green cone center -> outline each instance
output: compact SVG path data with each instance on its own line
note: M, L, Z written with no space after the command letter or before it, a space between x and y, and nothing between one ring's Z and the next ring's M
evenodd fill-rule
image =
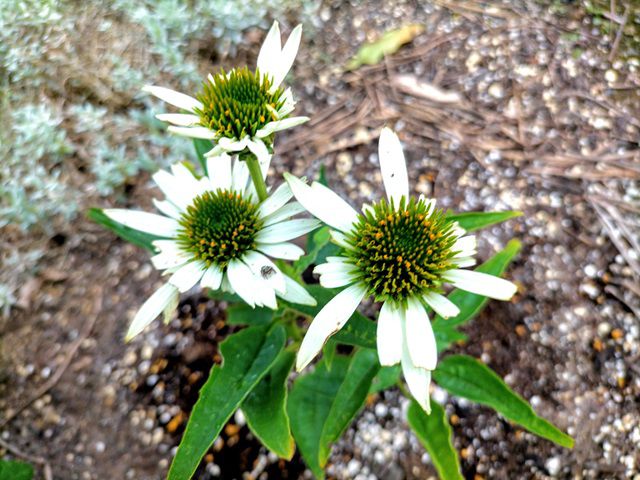
M248 251L255 248L256 244L255 238L262 225L257 213L257 205L242 198L240 194L226 190L209 191L197 196L179 221L181 229L178 235L178 241L181 247L192 254L208 266L214 263L223 268L232 260L240 257Z
M253 137L257 131L272 121L279 120L277 113L284 104L285 100L284 90L280 87L270 94L271 83L267 75L260 75L259 71L253 72L245 67L241 69L234 69L228 74L223 70L212 78L204 82L202 91L197 97L203 106L202 110L196 109L196 113L200 116L201 125L214 131L224 137L240 139L247 135Z
M347 235L347 241L355 248L345 251L360 272L362 280L367 286L371 295L378 301L392 300L400 303L412 296L440 289L442 273L453 267L452 258L456 252L452 250L457 237L453 230L453 222L447 220L442 210L429 208L428 204L422 200L410 199L407 204L403 198L397 208L383 200L373 205L372 209L361 215L352 232Z

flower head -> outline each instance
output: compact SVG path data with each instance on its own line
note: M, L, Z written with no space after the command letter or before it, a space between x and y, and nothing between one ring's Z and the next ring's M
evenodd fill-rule
M158 252L151 259L154 266L169 275L168 282L155 292L138 311L127 333L127 340L136 335L162 312L170 313L177 303L179 292L185 292L197 284L212 289L221 289L238 295L249 305L277 308L276 296L296 303L315 304L315 300L295 281L283 273L268 257L296 260L304 253L302 249L288 241L315 229L319 223L316 219L290 219L305 210L298 202L290 202L292 192L286 183L277 188L266 200L259 202L249 175L246 163L224 154L207 159L208 176L198 179L183 164L173 165L170 173L162 170L153 175L153 179L166 196L165 200L153 200L161 215L134 210L106 209L105 214L128 227L161 237L152 243Z
M242 152L247 150L256 156L261 164L269 162L274 133L307 122L307 117L289 117L296 106L291 90L283 88L281 84L293 64L301 38L301 26L297 26L292 32L285 45L281 47L279 24L274 22L261 48L255 72L248 68L234 69L229 72L222 70L216 74L208 76L196 98L160 86L146 86L143 90L189 113L170 113L157 115L158 119L172 123L168 130L181 135L212 140L216 145L206 156L217 156L225 152Z
M400 363L411 393L425 410L429 411L429 388L431 373L437 362L436 342L427 311L428 306L444 318L456 316L460 309L443 294L443 285L448 284L467 291L497 299L508 300L517 291L514 284L498 277L464 269L475 264L476 240L437 208L435 200L409 197L408 176L403 152L397 136L387 127L381 133L379 145L380 166L387 197L372 205L364 205L360 214L328 188L318 183L309 186L292 175L284 175L297 200L312 214L334 229L331 233L334 241L343 248L342 256L328 257L326 263L317 266L314 272L320 275L320 284L327 288L345 287L315 317L302 343L297 359L297 370L302 369L318 354L327 338L342 327L367 294L382 303L377 326L377 346L380 363L386 366Z

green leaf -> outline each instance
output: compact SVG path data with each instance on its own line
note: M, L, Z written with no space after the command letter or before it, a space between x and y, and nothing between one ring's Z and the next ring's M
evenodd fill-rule
M327 256L335 255L340 251L340 247L330 242L331 240L330 231L328 227L324 227L317 230L308 236L306 248L307 254L301 257L294 263L296 275L301 275L310 265L324 263Z
M452 291L448 297L453 303L459 307L460 312L456 317L445 319L437 315L432 323L435 331L442 330L451 329L468 321L478 314L487 302L487 297L456 289ZM521 243L517 240L511 240L502 251L499 252L490 259L475 269L476 271L498 276L502 275L521 248Z
M287 393L287 380L295 359L295 352L283 350L270 370L246 398L241 407L246 418L248 426L266 447L280 457L290 460L294 454L295 446L291 433L289 419L286 411Z
M337 353L337 348L338 344L330 337L325 344L322 350L323 360L328 370L330 371L333 360Z
M376 338L376 323L356 311L350 318L348 322L334 335L331 338L335 341L345 344L373 349L377 349ZM312 306L293 304L288 304L288 307L305 315L313 317L337 294L337 291L330 289L326 289L318 285L307 285L306 290L317 300L317 306Z
M433 326L434 330L434 334L436 339L436 344L438 353L445 351L451 344L466 341L468 337L464 333L460 332L453 327L450 327L445 324L440 324L437 329Z
M253 308L245 304L237 304L228 307L226 310L227 318L227 323L230 325L268 325L273 319L275 311L264 307L259 307Z
M355 57L350 60L346 67L347 70L352 70L357 68L362 65L374 65L378 63L387 55L393 54L397 51L405 44L411 41L418 35L424 31L424 26L415 24L411 24L385 33L377 40L372 43L366 44L360 48Z
M468 232L470 232L484 228L522 215L522 212L518 211L502 211L500 212L470 212L454 214L447 214L447 219L456 221L464 229Z
M331 370L327 370L325 363L320 362L312 373L300 376L296 379L290 392L287 408L290 419L292 432L302 456L309 468L317 478L324 479L324 472L319 463L319 452L320 438L324 424L330 411L335 397L347 373L349 365L349 357L339 355L333 360Z
M427 415L417 402L412 400L408 410L407 421L421 443L427 450L441 480L464 480L460 469L460 465L457 453L452 443L452 430L447 419L444 408L436 402L431 401L431 413Z
M452 355L441 360L433 374L434 380L443 388L453 394L490 407L497 411L507 419L520 425L532 433L552 441L561 446L572 448L574 443L573 439L558 429L548 421L538 416L524 399L510 389L497 374L485 365L472 357L461 355Z
M210 140L194 138L193 141L194 147L198 161L205 175L207 174L206 160L205 153L209 152L213 148L213 144Z
M326 166L325 164L321 164L319 170L317 182L321 184L327 187L328 187L328 180L326 174Z
M337 392L326 420L324 424L320 438L318 456L320 466L325 467L331 451L331 444L339 438L364 405L374 376L380 368L377 358L377 351L363 349L357 351L352 357L347 373Z
M111 219L99 208L90 208L87 212L87 217L97 223L112 231L124 240L153 252L154 248L152 244L153 241L163 238L133 229Z
M7 460L0 460L0 480L32 480L35 471L31 465L23 462Z
M397 383L401 373L401 368L399 364L398 365L381 367L373 379L369 391L370 394L376 393L391 387Z
M201 459L220 432L224 425L246 397L270 369L284 345L286 337L284 327L278 325L270 330L265 327L258 326L245 329L227 338L219 347L224 360L222 366L216 365L212 368L209 378L200 391L199 398L193 410L169 472L168 480L186 480L191 478Z

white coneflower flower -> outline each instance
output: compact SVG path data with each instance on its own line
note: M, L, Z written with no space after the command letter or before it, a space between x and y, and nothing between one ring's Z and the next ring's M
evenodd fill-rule
M225 152L241 152L247 149L256 156L264 169L270 157L269 151L273 145L273 133L307 122L308 116L289 117L295 105L291 90L280 86L291 67L297 53L301 37L301 25L295 28L282 49L278 23L274 22L261 48L258 58L256 72L246 68L232 70L228 73L221 71L214 76L210 74L203 85L203 90L195 98L160 86L147 86L142 89L189 113L170 113L157 115L158 119L171 123L169 130L175 133L195 138L211 139L216 146L207 154L215 156Z
M290 188L284 183L262 202L258 202L253 185L249 181L249 174L246 162L234 160L227 153L207 160L208 175L198 180L183 164L171 166L172 173L160 170L152 178L166 196L165 200L153 200L162 215L126 209L107 209L103 212L114 220L134 229L162 237L152 243L158 252L151 260L154 266L170 276L167 283L155 292L138 311L126 335L127 341L136 335L162 312L169 313L176 307L179 292L185 292L197 284L214 290L221 289L238 295L249 305L277 308L276 296L295 303L315 305L315 300L296 282L285 274L267 257L296 260L304 253L302 249L289 241L316 228L321 223L314 219L290 219L305 210L298 202L288 202L293 197Z
M387 199L372 205L365 205L360 215L335 193L317 182L309 186L292 175L284 175L297 200L312 214L334 229L331 233L334 241L343 248L342 256L328 257L326 263L317 266L313 272L320 274L320 284L327 288L347 287L335 296L316 316L306 334L297 357L297 370L302 369L318 354L326 340L344 325L366 295L372 295L376 301L383 302L377 325L377 349L381 365L388 366L400 363L410 391L425 411L429 411L429 388L431 373L437 362L436 343L425 304L444 318L457 316L459 308L442 294L442 285L447 283L464 290L497 299L509 300L516 291L516 286L509 281L490 275L462 269L475 264L476 244L474 235L468 235L454 222L449 221L442 210L435 208L435 200L409 198L408 178L404 156L397 136L386 127L382 132L379 143L379 159Z

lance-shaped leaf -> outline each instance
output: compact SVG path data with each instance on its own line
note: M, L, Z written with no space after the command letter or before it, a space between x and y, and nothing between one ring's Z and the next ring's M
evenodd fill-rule
M242 402L269 370L284 347L286 337L284 327L278 325L269 330L265 327L249 327L227 338L219 347L224 360L222 365L216 365L212 368L209 378L200 391L199 398L194 407L169 472L168 480L186 480L190 479L203 456L219 434L224 425Z
M16 461L4 460L0 460L0 480L31 480L34 474L34 470L32 466L26 463Z
M274 310L263 307L257 307L253 308L244 303L239 303L228 307L226 311L227 319L227 323L231 325L268 325L274 319Z
M417 402L412 400L407 413L407 420L420 442L428 452L441 480L463 480L464 478L461 473L458 455L452 443L452 430L446 417L446 413L443 407L436 402L431 401L431 413L427 415Z
M360 48L355 57L350 60L346 67L347 70L352 70L357 68L362 65L374 65L378 63L387 55L393 54L397 51L405 44L411 41L418 35L424 31L424 25L412 24L397 29L385 32L380 38L373 42L366 44Z
M364 405L367 396L374 376L380 368L375 350L361 349L353 355L346 375L337 392L326 420L324 424L320 438L318 456L320 466L325 466L331 451L331 446L343 433Z
M289 418L286 411L287 391L287 379L295 359L295 355L292 351L283 350L270 370L246 398L241 407L244 413L249 427L266 447L280 457L290 460L294 453L295 447L290 428Z
M441 360L432 375L435 381L442 387L454 395L491 407L507 419L520 425L528 431L564 447L572 448L574 443L573 439L561 431L552 424L535 413L530 405L521 397L510 389L498 375L485 365L472 357L461 355L452 355Z
M397 365L381 367L372 380L369 392L371 394L379 392L395 385L399 380L401 372L401 367L398 363Z
M484 228L522 215L522 212L518 211L503 211L499 212L477 212L453 213L447 213L447 219L456 221L464 229L468 232L470 232Z
M294 274L301 275L310 265L323 263L326 261L326 257L337 254L341 248L331 242L330 231L328 227L324 227L308 235L306 250L307 253L294 262Z
M133 229L111 219L99 208L90 208L87 212L87 217L97 223L107 228L126 241L151 251L155 251L152 242L161 238L163 238Z
M194 138L193 141L194 147L196 154L197 159L204 173L207 174L207 165L205 154L210 151L213 147L212 141L205 139L200 139Z
M455 289L449 294L448 298L460 309L460 313L456 317L445 319L437 315L432 323L435 332L441 329L450 329L455 326L465 323L477 315L487 302L487 297L470 293L459 289ZM517 240L511 240L504 249L497 253L490 259L476 268L475 271L481 272L497 276L501 276L521 249L521 243Z
M324 424L330 411L335 397L347 373L349 365L349 358L338 354L333 360L331 370L327 370L324 362L320 362L312 373L299 376L295 381L289 395L287 409L290 419L292 432L302 456L315 477L323 479L324 473L319 461L319 453L320 439Z

